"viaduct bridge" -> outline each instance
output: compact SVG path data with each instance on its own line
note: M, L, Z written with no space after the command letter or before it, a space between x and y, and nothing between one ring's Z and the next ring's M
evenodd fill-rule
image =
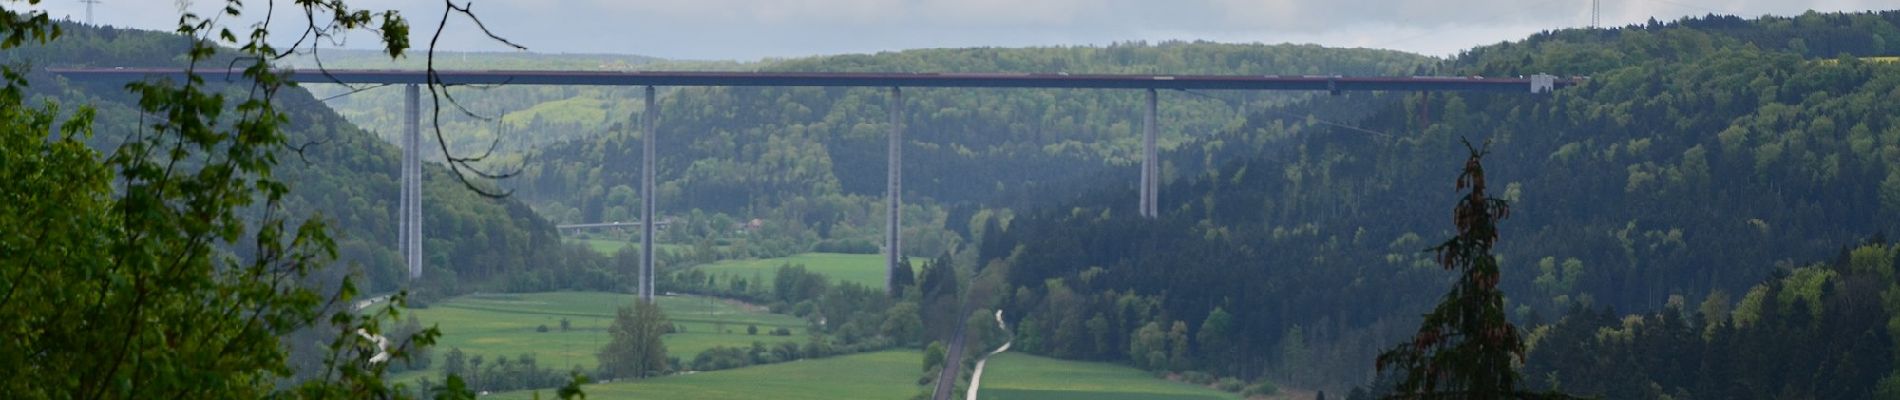
M565 232L577 232L586 230L607 229L640 228L645 225L644 221L632 221L628 222L616 221L611 222L564 224L556 226L557 230ZM675 222L672 218L662 218L654 223L657 229L664 229Z
M904 104L901 88L1048 88L1144 90L1143 159L1140 174L1139 214L1150 219L1158 216L1157 90L1235 90L1326 91L1336 95L1344 91L1483 91L1537 94L1575 85L1578 81L1546 75L1516 78L1418 76L1410 77L1171 75L1033 74L1007 73L646 72L546 71L436 71L433 76L422 70L307 70L289 70L290 79L297 82L405 85L401 207L401 247L412 280L420 278L422 270L421 241L421 177L418 85L574 85L645 86L645 110L640 114L643 137L641 221L655 221L654 176L658 107L655 97L655 86L708 86L865 87L888 88L889 115L887 183L887 219L885 229L886 287L890 291L891 273L898 267L902 246L900 222ZM186 71L173 68L48 69L48 72L71 79L124 81L149 78L170 78L182 81ZM638 224L643 231L639 297L650 302L654 294L654 224ZM199 70L201 77L240 76L240 71Z

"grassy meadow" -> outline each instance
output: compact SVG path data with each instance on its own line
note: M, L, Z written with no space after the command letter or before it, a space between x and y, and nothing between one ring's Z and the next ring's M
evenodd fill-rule
M605 119L610 108L625 105L609 104L601 99L589 96L578 96L565 99L545 102L534 105L527 109L509 112L502 117L505 123L517 125L527 125L538 118L545 123L558 124L598 124Z
M609 238L592 238L586 239L568 238L567 241L574 243L581 243L598 253L607 256L612 256L625 247L633 246L636 251L640 243L623 239ZM654 246L664 253L670 253L691 252L691 245L657 243Z
M727 260L694 267L714 276L729 275L750 279L755 275L769 280L779 267L786 264L803 265L809 270L829 277L835 281L850 282L881 288L885 283L884 256L877 254L806 253L786 257L742 260Z
M741 400L764 399L799 400L858 399L904 399L923 391L915 383L921 372L922 355L914 351L893 350L773 364L735 369L662 377L650 379L586 385L584 389L590 399L618 399L627 398L695 400ZM530 399L535 391L516 391L484 396L485 399ZM542 398L551 398L552 390L540 390Z
M848 281L880 288L884 284L883 256L878 254L813 253L804 253L785 257L718 261L693 267L715 276L727 275L749 279L755 276L770 280L778 267L787 264L804 264L808 269L831 278L835 281ZM572 243L581 243L603 255L612 256L625 247L634 246L637 250L639 243L622 239L606 237L594 237L585 239L575 238L564 239ZM692 251L692 246L680 244L665 244L655 243L660 252L677 254Z
M437 369L444 355L452 348L459 348L468 355L517 357L522 354L534 354L538 365L564 370L574 366L592 370L596 363L595 352L609 340L607 330L619 306L631 304L635 296L628 294L592 292L546 292L521 294L483 294L462 296L434 303L427 308L410 311L426 326L435 324L443 333L433 352ZM699 296L661 296L657 300L672 322L683 327L686 331L667 335L664 339L670 356L688 359L713 346L749 346L754 340L770 344L788 341L804 344L807 323L802 319L716 298ZM399 380L440 375L436 369L399 374ZM766 333L780 327L791 329L793 336L771 336ZM751 323L759 326L759 335L747 335L746 330ZM564 317L570 321L570 329L563 331L559 323ZM537 331L542 324L548 327L547 333Z
M1159 379L1146 372L1130 367L1112 364L1061 360L1019 353L1001 353L988 360L981 384L978 399L991 400L1148 399L1173 400L1214 400L1239 399L1238 395L1219 391L1211 388Z

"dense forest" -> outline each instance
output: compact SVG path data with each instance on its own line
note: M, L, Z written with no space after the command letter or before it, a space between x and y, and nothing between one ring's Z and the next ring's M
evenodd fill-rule
M1001 233L983 236L979 265L1009 278L988 300L1019 320L1019 344L1026 351L1078 359L1117 360L1157 370L1200 370L1246 378L1262 376L1299 386L1344 388L1367 380L1375 351L1403 337L1442 287L1440 272L1422 249L1449 235L1442 217L1451 197L1443 178L1460 164L1458 139L1491 140L1487 167L1500 196L1514 202L1514 214L1500 225L1504 238L1498 246L1512 318L1530 327L1579 310L1579 316L1617 311L1656 312L1673 303L1762 304L1750 287L1777 274L1801 277L1811 287L1834 287L1805 263L1828 258L1844 245L1900 228L1900 116L1884 101L1900 91L1900 64L1875 58L1895 54L1884 43L1900 38L1900 13L1810 15L1745 20L1714 16L1615 29L1564 30L1473 50L1438 66L1457 75L1514 76L1542 72L1589 78L1577 87L1546 96L1520 94L1397 94L1319 99L1252 115L1240 129L1183 144L1166 156L1178 167L1174 179L1162 190L1162 219L1144 220L1134 216L1131 191L1111 189L1035 212L1018 212ZM1882 324L1740 332L1755 342L1720 341L1719 351L1757 351L1748 346L1812 339L1801 329L1845 329L1845 335L1889 335ZM1779 394L1822 396L1811 376L1762 376L1753 397ZM1654 376L1664 393L1677 397L1730 398L1705 386ZM1572 317L1541 340L1529 363L1541 366L1558 335L1592 323L1589 317ZM1360 107L1350 129L1284 115L1323 115L1328 108ZM1891 361L1855 360L1854 376L1884 377L1892 369ZM1806 300L1816 316L1832 312L1828 301ZM1884 322L1893 310L1850 308L1844 314L1876 312ZM1817 354L1814 362L1844 363L1837 352ZM1614 396L1621 388L1574 386ZM1594 370L1627 361L1609 357ZM1565 361L1564 371L1588 369Z
M1700 301L1674 297L1660 309L1626 316L1578 307L1532 336L1534 345L1523 371L1531 384L1606 398L1876 398L1900 395L1900 375L1889 374L1895 360L1895 334L1900 327L1900 283L1895 276L1897 248L1876 238L1860 247L1843 247L1833 260L1782 271L1734 296L1720 290Z

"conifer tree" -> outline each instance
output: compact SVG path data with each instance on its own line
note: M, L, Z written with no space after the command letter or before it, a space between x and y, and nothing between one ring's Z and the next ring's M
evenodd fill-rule
M1453 214L1457 235L1429 249L1443 268L1460 273L1460 278L1452 289L1424 320L1414 338L1380 354L1376 366L1382 373L1389 368L1402 370L1403 376L1391 398L1429 399L1566 398L1559 394L1525 392L1517 389L1518 377L1514 365L1522 360L1526 348L1518 329L1506 319L1497 260L1490 252L1499 238L1496 222L1509 216L1510 206L1506 200L1488 197L1482 159L1488 152L1488 145L1474 146L1466 139L1465 144L1470 154L1456 182L1456 190L1469 190L1455 205Z

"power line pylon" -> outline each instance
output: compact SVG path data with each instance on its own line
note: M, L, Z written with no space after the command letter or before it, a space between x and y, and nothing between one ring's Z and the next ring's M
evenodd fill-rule
M78 1L86 5L86 23L89 25L94 25L93 14L93 6L102 2L99 0L80 0Z
M1600 22L1601 0L1592 0L1590 27L1594 29L1601 28Z

